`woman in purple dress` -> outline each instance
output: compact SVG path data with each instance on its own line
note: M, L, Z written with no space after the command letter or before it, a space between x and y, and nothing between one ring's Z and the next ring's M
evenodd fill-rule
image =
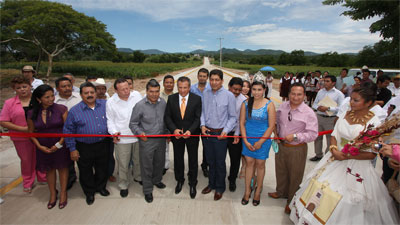
M58 191L56 189L56 170L58 170L61 190L59 208L62 209L67 205L67 193L68 167L71 162L69 152L63 145L65 139L60 137L51 138L47 137L39 138L32 137L31 139L37 148L37 162L36 166L37 170L46 172L47 179L50 192L50 199L47 206L49 210L56 205ZM62 133L64 123L67 117L68 110L65 106L54 103L54 92L52 87L44 84L36 88L33 92L28 113L28 131L36 133Z

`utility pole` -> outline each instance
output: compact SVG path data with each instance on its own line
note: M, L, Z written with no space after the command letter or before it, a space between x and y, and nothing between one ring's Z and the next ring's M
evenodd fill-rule
M222 39L225 39L223 38L219 37L221 38L216 38L220 40L220 67L222 67Z

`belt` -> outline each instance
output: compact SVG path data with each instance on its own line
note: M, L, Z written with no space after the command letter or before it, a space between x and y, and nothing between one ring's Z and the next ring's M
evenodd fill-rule
M210 132L218 133L223 131L223 128L214 129L212 128L207 127L207 130L208 128Z
M326 118L336 117L336 114L335 116L331 116L319 114L318 115L323 117Z
M282 143L283 146L288 147L299 147L305 145L306 145L306 143L302 143L294 145L285 143Z

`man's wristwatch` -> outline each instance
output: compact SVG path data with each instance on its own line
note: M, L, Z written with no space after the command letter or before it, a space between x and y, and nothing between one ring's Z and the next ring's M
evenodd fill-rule
M296 134L293 134L294 140L294 141L298 141L298 138Z

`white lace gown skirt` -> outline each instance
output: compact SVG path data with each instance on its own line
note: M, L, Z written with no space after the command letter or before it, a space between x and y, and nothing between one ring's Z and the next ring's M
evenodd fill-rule
M388 192L379 175L373 167L370 160L345 160L330 162L318 179L320 183L327 181L331 189L343 196L325 224L400 224L399 215L393 201ZM307 176L296 193L290 205L291 210L290 219L296 224L321 224L305 207L300 200L300 198L306 189L311 180L321 167L325 165L331 156L330 151Z

